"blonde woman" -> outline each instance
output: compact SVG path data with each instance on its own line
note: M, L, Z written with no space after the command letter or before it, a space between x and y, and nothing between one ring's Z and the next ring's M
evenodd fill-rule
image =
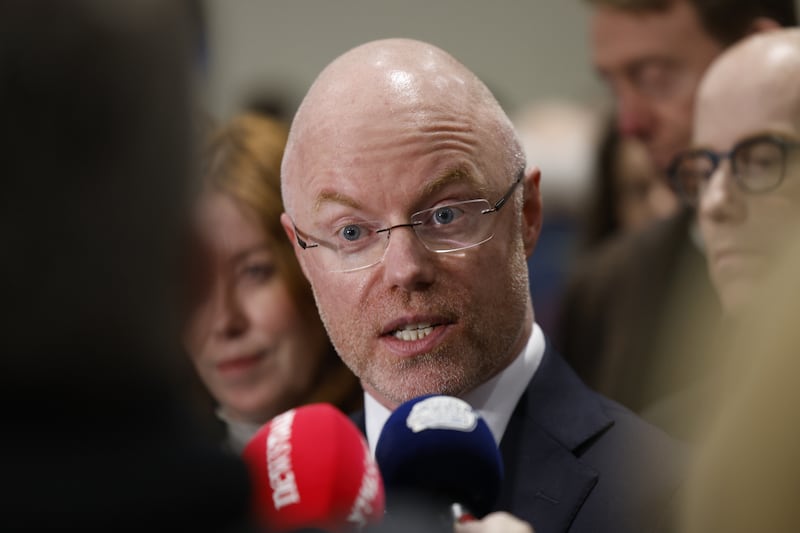
M248 114L236 117L213 134L205 150L202 169L203 188L196 206L194 223L199 260L194 263L189 317L184 334L184 343L198 374L218 404L217 415L227 424L229 445L238 452L261 425L279 413L302 404L321 401L330 402L345 411L357 409L361 401L361 390L356 379L334 352L316 310L310 288L301 271L279 220L283 207L280 194L279 169L287 134L285 126L264 116Z

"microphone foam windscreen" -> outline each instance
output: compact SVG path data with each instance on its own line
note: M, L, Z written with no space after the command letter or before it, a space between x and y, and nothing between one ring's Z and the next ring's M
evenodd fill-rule
M243 457L251 475L254 495L254 510L258 521L272 533L305 528L316 528L334 532L342 532L380 521L384 511L384 488L378 468L360 431L343 413L330 404L313 404L293 409L277 416L261 428L244 448Z
M491 511L499 492L503 477L502 459L492 434L485 422L469 404L458 398L440 395L428 395L402 403L388 418L376 446L376 457L388 495L390 512L394 494L416 493L464 505L479 517Z

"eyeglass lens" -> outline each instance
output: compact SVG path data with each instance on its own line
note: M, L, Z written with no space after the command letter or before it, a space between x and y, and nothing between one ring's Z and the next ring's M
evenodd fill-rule
M736 146L730 154L721 154L706 150L698 150L685 153L678 160L672 173L680 193L689 201L696 202L704 184L712 176L723 159L730 158L733 176L744 190L750 192L762 192L776 187L783 177L785 162L785 147L772 138L764 138L745 142Z

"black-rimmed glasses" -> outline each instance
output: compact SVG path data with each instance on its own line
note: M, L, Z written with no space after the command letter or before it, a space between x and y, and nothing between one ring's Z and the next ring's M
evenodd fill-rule
M724 159L730 159L732 175L741 189L749 193L760 193L772 190L780 184L785 176L789 151L800 147L800 143L774 135L761 135L738 142L729 152L720 152L699 148L687 150L677 155L670 166L668 172L672 186L684 200L693 205L697 204L702 189Z
M314 259L323 269L333 272L350 272L368 268L382 261L392 230L405 227L411 228L427 250L437 253L454 252L478 246L494 237L494 220L484 215L498 212L509 199L525 175L522 168L516 178L504 195L494 205L484 198L451 203L420 211L411 215L409 222L386 227L381 222L361 222L348 224L331 232L333 237L330 241L312 238L294 227L298 245L305 250L316 248Z

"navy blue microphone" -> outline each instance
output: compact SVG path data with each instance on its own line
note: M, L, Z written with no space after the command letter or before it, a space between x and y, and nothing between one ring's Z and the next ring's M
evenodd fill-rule
M417 508L422 514L434 509L437 515L448 515L448 525L452 531L454 509L460 509L479 518L489 513L493 508L500 490L503 477L502 459L493 436L486 423L468 403L455 397L440 395L429 395L413 399L400 405L388 418L377 443L375 455L385 484L387 516Z

